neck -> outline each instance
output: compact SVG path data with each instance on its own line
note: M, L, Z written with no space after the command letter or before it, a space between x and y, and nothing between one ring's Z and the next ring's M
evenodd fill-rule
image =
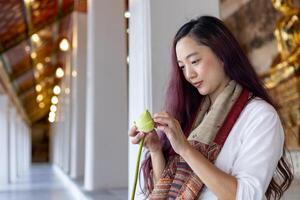
M210 103L211 107L214 103L218 95L223 91L226 86L230 81L229 77L228 79L227 77L218 87L214 92L208 95L211 105Z

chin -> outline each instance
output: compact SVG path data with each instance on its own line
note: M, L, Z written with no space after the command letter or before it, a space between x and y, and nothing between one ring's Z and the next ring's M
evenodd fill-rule
M208 94L209 92L203 88L198 88L198 92L202 95L204 96Z

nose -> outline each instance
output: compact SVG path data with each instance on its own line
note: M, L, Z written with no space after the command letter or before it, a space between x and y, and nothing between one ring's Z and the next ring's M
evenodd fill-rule
M185 74L187 79L191 81L192 79L196 77L196 71L195 73L194 68L193 70L191 66L186 66L186 69Z

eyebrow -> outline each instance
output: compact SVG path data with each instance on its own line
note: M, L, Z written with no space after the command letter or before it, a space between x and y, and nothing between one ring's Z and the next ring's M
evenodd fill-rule
M187 59L193 56L198 54L198 52L192 52L194 53L190 53L190 54L186 56L186 60ZM177 60L177 62L181 62L183 61Z

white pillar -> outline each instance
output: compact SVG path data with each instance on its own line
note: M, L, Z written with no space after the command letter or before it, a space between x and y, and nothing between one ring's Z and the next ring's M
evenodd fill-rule
M16 120L16 124L17 136L17 176L19 177L23 176L26 171L26 158L27 154L26 145L26 136L25 129L26 125L20 115L17 115Z
M149 109L153 113L161 110L163 105L164 96L166 91L167 82L169 78L168 74L171 66L171 50L172 40L180 26L192 18L202 15L208 15L219 16L219 0L213 0L209 1L205 0L191 0L187 1L177 0L130 0L130 11L131 15L130 19L129 50L130 61L129 72L129 126L132 126L133 122L145 109ZM137 153L138 149L138 145L130 145L129 152L129 197L131 194Z
M52 123L50 129L51 133L50 131L51 139L51 162L53 165L57 165L58 167L58 158L57 154L58 150L57 139L57 122L53 124ZM58 111L55 112L58 113Z
M10 155L9 153L10 161L10 181L11 183L15 183L17 178L17 137L16 116L16 112L15 108L11 105L10 104L9 111L9 137Z
M53 157L54 155L53 161L54 159L54 164L60 167L60 154L59 137L59 131L58 133L59 125L59 117L60 115L59 114L55 117L57 117L55 124L52 125L53 144L53 150L54 154ZM57 113L59 113L59 110L58 108Z
M60 166L60 154L59 137L59 133L58 129L59 129L60 111L58 107L57 108L56 114L57 113L56 117L56 121L52 126L53 129L52 129L54 141L53 140L54 145L53 143L54 148L53 146L54 156L54 163L58 166Z
M25 126L23 121L21 119L20 124L20 148L21 152L20 157L20 174L21 176L24 175L25 169L25 156L27 155L25 149L25 139L24 126Z
M23 159L24 153L22 146L23 146L22 143L23 138L21 137L23 136L22 129L22 120L20 115L18 113L16 119L17 136L17 176L20 177L22 176Z
M28 174L28 155L29 157L28 150L28 139L27 126L26 122L22 120L22 148L23 154L21 162L22 162L21 171L22 175L26 174L27 172Z
M66 56L65 65L66 65L65 70L65 75L63 80L62 89L62 93L60 97L61 104L61 108L63 111L63 132L62 130L63 138L63 169L65 173L69 174L70 172L70 159L71 139L71 115L70 113L72 108L70 103L71 99L70 93L72 92L71 79L71 58L69 54L69 52Z
M63 169L63 165L64 151L63 152L64 144L64 135L63 124L65 116L64 117L63 107L61 101L61 97L60 99L60 103L61 104L57 105L57 109L58 109L57 113L59 113L57 117L58 117L56 124L57 126L56 132L57 136L57 146L58 162L58 166L62 169Z
M24 139L23 145L24 155L24 166L23 171L24 169L24 174L28 173L27 172L27 168L28 164L27 165L28 159L28 137L26 127L27 126L25 122L24 123L23 129Z
M0 125L1 129L0 134L0 161L1 165L0 170L0 186L3 185L7 185L9 182L9 173L10 169L9 156L9 119L8 100L7 96L3 95L0 95Z
M88 12L87 16L88 26L88 40L87 45L88 53L87 78L86 139L85 176L84 185L86 190L91 190L109 188L126 187L128 179L126 173L128 168L127 151L128 146L127 141L127 92L126 69L126 51L125 36L124 1L116 0L90 0L88 4Z
M26 171L27 173L30 169L31 163L31 132L29 127L28 124L25 128L26 134L26 155L27 153L26 160Z
M55 145L54 141L54 137L55 131L53 130L54 126L50 126L52 125L50 123L49 138L49 163L51 164L55 164L55 152L54 147L55 149L54 143Z
M31 167L32 163L32 130L29 126L28 128L29 136L29 142L28 147L29 145L29 152L28 156L29 154L29 160L28 158L29 164L29 169Z
M71 143L71 157L70 176L73 178L80 178L84 176L85 140L85 115L86 101L85 103L86 95L86 62L87 50L86 46L87 38L87 17L86 13L74 12L73 17L74 28L73 29L73 61L72 84L72 96L71 100L72 110L72 119L71 136L72 134Z

